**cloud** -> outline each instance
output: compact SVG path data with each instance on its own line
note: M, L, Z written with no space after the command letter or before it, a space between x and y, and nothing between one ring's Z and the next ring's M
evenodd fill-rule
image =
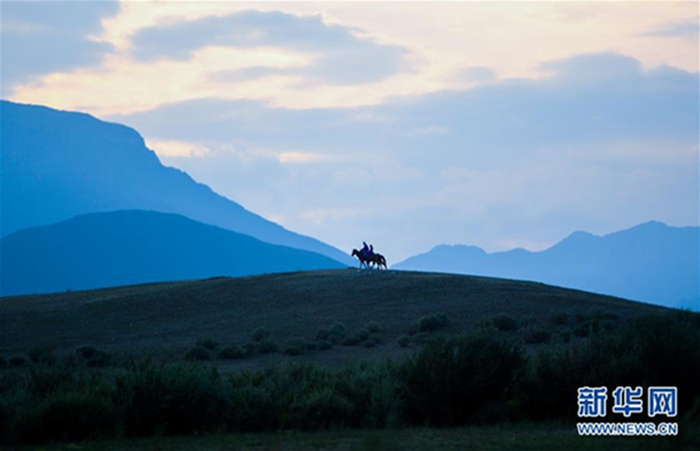
M325 108L302 110L275 108L261 102L202 99L168 105L152 111L109 118L135 126L148 138L185 141L213 147L212 143L242 143L250 160L244 163L225 152L168 160L208 183L214 179L216 189L258 212L283 216L285 225L347 248L360 238L357 231L371 231L372 239L396 259L426 249L440 242L474 243L495 251L501 249L505 237L523 241L548 242L582 228L601 234L653 218L676 224L697 223L698 213L698 74L666 67L647 70L628 56L608 54L577 56L545 65L550 76L539 80L505 80L470 89L391 99L382 105L354 108Z
M668 37L690 37L697 36L700 32L700 25L697 20L692 22L675 22L648 32L644 34L645 36Z
M102 2L79 2L59 1L30 2L10 1L2 3L2 9L0 39L2 47L2 96L7 98L15 85L28 83L39 76L56 71L69 71L76 68L99 63L105 54L109 53L113 48L110 44L90 38L102 31L101 20L119 13L119 2L106 1Z
M468 82L486 82L493 81L497 79L497 72L491 68L475 66L464 69L461 73L461 79Z
M199 49L207 47L225 47L242 48L277 47L314 54L315 61L307 67L281 68L253 67L216 75L229 81L255 78L272 74L310 77L330 83L345 84L366 83L381 80L402 70L409 70L404 61L407 50L399 46L380 44L370 38L358 36L359 29L324 23L320 16L298 16L277 12L264 12L249 10L223 16L210 16L201 19L148 28L139 30L132 38L133 53L137 59L149 61L165 58L187 60Z

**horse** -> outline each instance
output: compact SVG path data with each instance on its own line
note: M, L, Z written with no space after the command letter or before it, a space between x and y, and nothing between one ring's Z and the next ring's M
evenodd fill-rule
M368 268L371 268L370 264L375 264L380 270L383 266L386 270L387 268L386 260L383 255L375 253L367 257L360 251L353 249L351 256L359 258L360 264L360 269L364 266Z

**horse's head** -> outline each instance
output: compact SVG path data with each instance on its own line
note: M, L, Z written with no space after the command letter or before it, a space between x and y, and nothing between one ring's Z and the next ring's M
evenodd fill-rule
M351 256L355 257L353 256L358 256L360 255L358 250L357 249L353 249L351 255Z

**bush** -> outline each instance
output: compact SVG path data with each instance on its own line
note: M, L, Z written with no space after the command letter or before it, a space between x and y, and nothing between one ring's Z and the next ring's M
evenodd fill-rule
M185 355L185 359L189 361L204 361L210 359L210 352L205 348L197 346L189 350Z
M52 346L38 346L31 349L28 353L30 360L35 363L39 363L46 364L50 366L54 364L57 359Z
M278 346L273 339L268 337L261 340L258 344L258 352L265 354L269 354L277 352Z
M508 417L508 402L524 366L524 360L519 350L506 343L485 337L465 337L457 339L447 340L442 339L430 342L405 365L402 375L402 397L406 405L406 413L412 424L436 426L446 426L463 424L468 421L505 421Z
M556 313L550 316L549 320L550 324L558 326L561 326L568 325L569 321L569 317L567 313L565 312L559 312L561 313Z
M89 359L99 352L99 351L96 347L92 346L82 346L77 349L75 353L85 359Z
M409 346L410 342L410 337L407 335L403 335L398 338L397 343L398 343L400 347L404 348Z
M319 350L328 350L332 348L333 347L333 343L331 341L327 340L318 340L317 342L317 346Z
M506 314L500 314L495 316L492 321L494 326L500 331L516 331L519 327L517 320Z
M218 342L210 338L204 338L202 339L198 339L196 342L196 346L199 347L206 349L210 351L214 351L218 346Z
M573 334L570 328L563 329L565 330L560 331L558 335L559 335L560 339L563 343L568 343L571 341Z
M326 328L322 328L317 331L316 338L318 340L329 340L330 334L330 330Z
M524 342L528 344L540 344L545 343L549 341L551 337L551 332L541 329L529 329L525 334L524 338Z
M346 333L347 329L342 323L336 322L331 325L327 339L334 344L340 344L346 337Z
M248 342L243 345L243 347L246 353L246 355L250 356L255 354L257 352L257 348L258 348L256 343Z
M370 336L369 332L365 330L361 330L351 335L346 337L344 341L342 342L343 346L355 346L365 342Z
M4 357L0 354L0 368L5 366L6 364Z
M251 336L252 340L257 343L271 337L271 333L267 328L263 327L257 327L253 332Z
M324 428L345 426L350 422L354 408L353 404L345 395L328 387L310 393L293 403L290 408L296 421L296 426L304 430L310 430Z
M14 356L10 357L9 362L10 364L16 367L22 366L26 363L26 359L22 356Z
M581 324L576 327L573 332L574 336L581 338L589 336L589 326L586 324Z
M248 353L246 349L240 346L236 345L229 345L220 350L216 357L223 360L238 359L242 359L248 356Z
M381 324L378 322L374 320L370 321L366 324L365 329L366 330L370 333L380 333L382 330Z
M316 349L316 343L307 340L300 337L295 337L287 341L286 346L284 352L289 355L299 355L307 351Z
M439 313L434 315L424 316L418 320L418 330L421 332L432 332L441 329L446 328L449 324L448 316L444 313Z
M108 365L111 359L111 355L103 351L99 351L87 360L87 366L95 368L98 367L103 367Z
M371 348L375 347L378 343L376 339L372 338L369 338L363 342L363 346L367 348Z

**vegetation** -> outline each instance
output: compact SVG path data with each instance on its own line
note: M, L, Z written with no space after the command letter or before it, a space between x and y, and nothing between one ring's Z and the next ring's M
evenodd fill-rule
M445 328L449 325L449 321L447 315L444 313L439 313L437 314L425 316L419 319L417 323L417 328L419 332L433 332Z
M514 331L518 329L519 325L516 319L506 314L500 314L495 316L492 321L494 326L500 331Z
M303 364L222 375L214 368L200 364L166 364L149 361L133 362L115 370L117 374L77 372L38 365L30 370L0 373L0 443L37 443L101 438L204 433L214 431L247 432L285 430L311 430L342 427L363 428L422 425L455 426L470 424L494 424L522 420L574 420L577 411L575 397L577 388L586 385L671 385L679 388L679 419L692 414L700 398L700 321L694 313L645 317L628 323L615 335L600 334L561 351L545 347L534 353L525 352L513 341L482 334L452 338L438 337L407 359L358 364L332 369ZM301 354L313 348L317 343L297 337L288 342L284 352ZM243 356L242 346L222 348L236 356ZM206 349L196 345L190 352L208 353Z

